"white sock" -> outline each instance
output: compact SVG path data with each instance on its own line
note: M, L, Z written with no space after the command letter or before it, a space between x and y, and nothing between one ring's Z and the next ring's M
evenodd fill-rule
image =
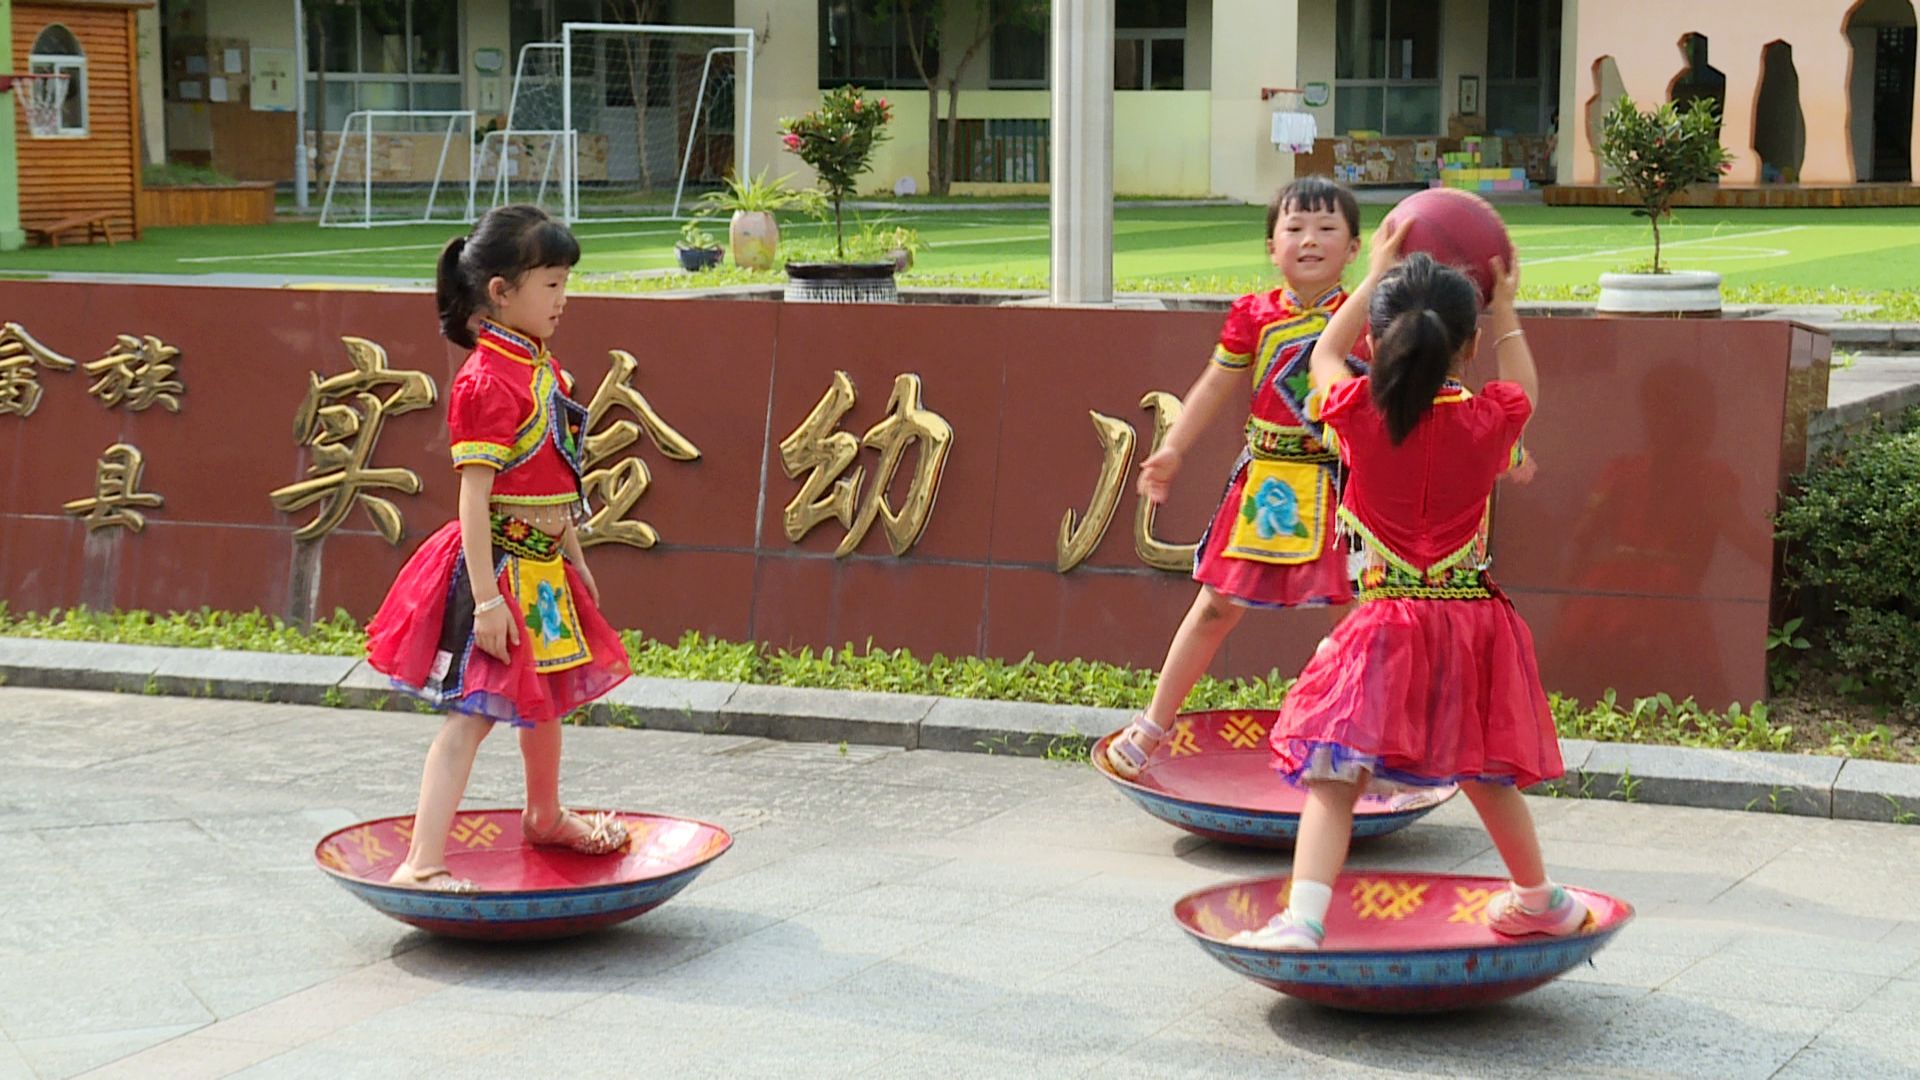
M1550 879L1535 886L1521 886L1515 883L1514 890L1524 909L1534 913L1544 912L1550 907L1554 885Z
M1296 920L1306 920L1324 926L1333 895L1332 886L1321 883L1296 879L1290 885L1288 910L1292 912Z

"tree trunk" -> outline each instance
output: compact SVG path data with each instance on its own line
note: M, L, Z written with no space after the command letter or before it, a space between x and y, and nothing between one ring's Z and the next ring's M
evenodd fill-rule
M947 195L947 176L951 160L950 156L943 162L939 109L939 94L937 80L930 77L927 81L929 111L928 162L928 194L933 195ZM949 130L953 126L949 117Z
M307 8L320 61L315 71L316 97L312 119L315 136L315 145L313 178L325 185L331 178L327 165L327 155L325 147L327 98L326 93L326 44L325 21L316 14L314 5Z
M953 183L957 178L958 145L959 137L958 114L958 72L948 80L948 111L949 117L944 150L945 171L940 195L949 194Z
M1653 265L1653 272L1657 274L1661 272L1661 239L1659 214L1649 216L1652 227L1654 244Z

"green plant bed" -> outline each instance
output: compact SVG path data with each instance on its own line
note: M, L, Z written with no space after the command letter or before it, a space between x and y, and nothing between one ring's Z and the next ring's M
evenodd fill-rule
M780 649L759 643L726 641L693 633L669 642L629 631L623 634L637 676L812 688L920 694L970 699L1137 709L1147 704L1155 680L1153 671L1084 660L1048 662L934 655L924 659L906 651L848 645L836 650ZM1772 703L1712 710L1662 695L1628 702L1609 696L1591 704L1555 695L1550 703L1562 737L1722 749L1813 753L1920 762L1920 748L1913 725L1878 708L1857 704L1811 680ZM0 603L0 636L95 642L349 656L364 652L362 628L345 611L305 628L259 612L233 613L208 610L160 615L143 612L98 613L80 609L15 615ZM1292 679L1276 670L1263 678L1203 679L1187 702L1189 709L1278 708Z

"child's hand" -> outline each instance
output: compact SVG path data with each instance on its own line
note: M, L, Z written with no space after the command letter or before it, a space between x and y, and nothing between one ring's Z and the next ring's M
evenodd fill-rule
M1489 266L1493 280L1493 293L1490 306L1494 310L1512 310L1516 299L1520 280L1520 268L1517 258L1510 267L1501 257L1496 256L1490 261Z
M517 647L520 643L520 633L508 606L504 604L476 614L474 623L475 643L481 650L502 663L510 663L509 647Z
M1525 485L1531 483L1537 472L1537 461L1530 453L1520 464L1514 467L1504 474L1504 478L1518 485Z
M1398 265L1402 260L1400 247L1411 225L1411 221L1399 221L1383 220L1369 241L1369 276L1377 279Z
M1169 494L1171 482L1179 470L1182 460L1180 452L1170 447L1164 447L1149 456L1141 465L1138 487L1139 494L1156 505L1164 504Z

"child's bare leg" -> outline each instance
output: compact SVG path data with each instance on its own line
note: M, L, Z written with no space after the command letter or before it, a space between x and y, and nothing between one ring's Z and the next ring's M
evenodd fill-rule
M1195 685L1217 654L1221 645L1243 616L1245 610L1210 588L1203 586L1177 631L1161 668L1151 700L1143 717L1164 731L1169 727ZM1129 740L1145 755L1150 755L1158 741L1136 723L1129 726L1120 738ZM1116 759L1116 768L1131 767L1122 759Z
M1345 863L1350 845L1354 807L1367 781L1365 774L1358 781L1313 781L1308 784L1308 799L1302 812L1288 892L1288 907L1262 928L1236 935L1232 942L1264 948L1281 949L1316 949L1324 938L1324 924L1332 902L1333 885Z
M559 796L559 778L563 739L562 722L556 720L521 729L519 735L527 788L527 807L524 823L525 832L538 843L562 846L592 854L602 854L619 848L627 839L625 826L606 815L582 816L565 810Z
M1461 785L1505 863L1515 884L1525 887L1539 886L1546 882L1544 862L1532 819L1523 795L1511 784L1469 782Z
M1571 933L1580 928L1586 917L1585 904L1549 882L1534 825L1523 795L1511 784L1469 782L1461 785L1508 868L1514 888L1496 897L1488 906L1489 924L1497 931L1509 934L1542 933L1556 935Z
M427 755L408 855L390 881L417 881L421 872L444 869L446 844L452 819L464 794L479 746L492 729L492 721L472 715L456 713L447 716Z

